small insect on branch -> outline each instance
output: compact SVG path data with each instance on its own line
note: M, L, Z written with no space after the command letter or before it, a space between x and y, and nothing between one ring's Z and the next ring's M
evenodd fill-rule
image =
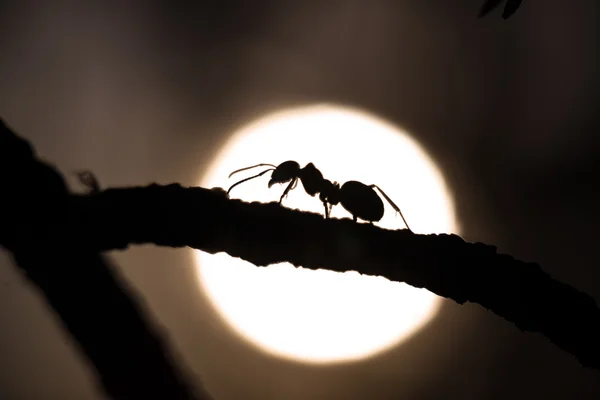
M88 192L92 194L100 192L101 188L98 180L93 173L87 170L80 171L75 171L74 173L77 177L81 184L85 186L88 190Z

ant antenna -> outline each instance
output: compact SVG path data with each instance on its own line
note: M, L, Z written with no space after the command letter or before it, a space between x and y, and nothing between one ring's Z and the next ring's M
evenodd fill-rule
M408 225L400 209L385 193L382 189L377 186L377 185L374 184L369 186L372 188L375 188L379 190L379 191L394 209L395 211L399 213L403 220L408 230L412 232L412 231Z
M236 186L242 183L247 181L261 176L268 172L273 170L277 168L276 167L274 168L270 168L258 174L248 178L246 178L234 184L228 189L227 194ZM243 168L246 169L252 168L254 167L249 167L247 168ZM235 171L238 172L240 171Z
M267 166L271 167L276 168L276 166L271 164L262 163L252 166L239 169L232 172L229 176L229 178L233 175L239 172L241 172L250 169L263 166Z

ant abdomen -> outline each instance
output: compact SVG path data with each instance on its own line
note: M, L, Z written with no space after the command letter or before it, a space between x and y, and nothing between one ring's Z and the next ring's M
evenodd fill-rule
M381 199L373 188L357 181L348 181L341 186L340 191L340 203L355 219L359 218L366 221L372 222L381 220L384 214L384 206Z

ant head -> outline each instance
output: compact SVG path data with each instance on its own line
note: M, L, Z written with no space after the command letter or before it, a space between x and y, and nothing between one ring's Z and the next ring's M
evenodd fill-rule
M300 165L295 161L285 161L278 166L272 174L268 185L269 189L272 185L277 184L285 183L298 178L300 173Z

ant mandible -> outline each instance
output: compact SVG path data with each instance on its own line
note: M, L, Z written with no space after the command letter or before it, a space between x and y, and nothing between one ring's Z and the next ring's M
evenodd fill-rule
M303 168L295 161L285 161L277 166L270 164L262 163L233 171L229 176L247 170L259 167L270 167L255 175L237 182L230 187L227 194L235 187L245 182L263 175L273 170L268 186L269 188L275 184L281 184L288 183L279 201L280 205L290 191L296 187L298 180L300 180L306 192L313 197L318 193L325 210L325 218L329 218L332 206L340 204L352 214L354 222L359 218L371 223L382 219L384 212L383 202L375 190L376 188L402 218L408 230L411 231L399 207L376 185L366 185L357 181L349 181L340 186L337 182L332 182L324 178L322 174L313 163L309 163Z

